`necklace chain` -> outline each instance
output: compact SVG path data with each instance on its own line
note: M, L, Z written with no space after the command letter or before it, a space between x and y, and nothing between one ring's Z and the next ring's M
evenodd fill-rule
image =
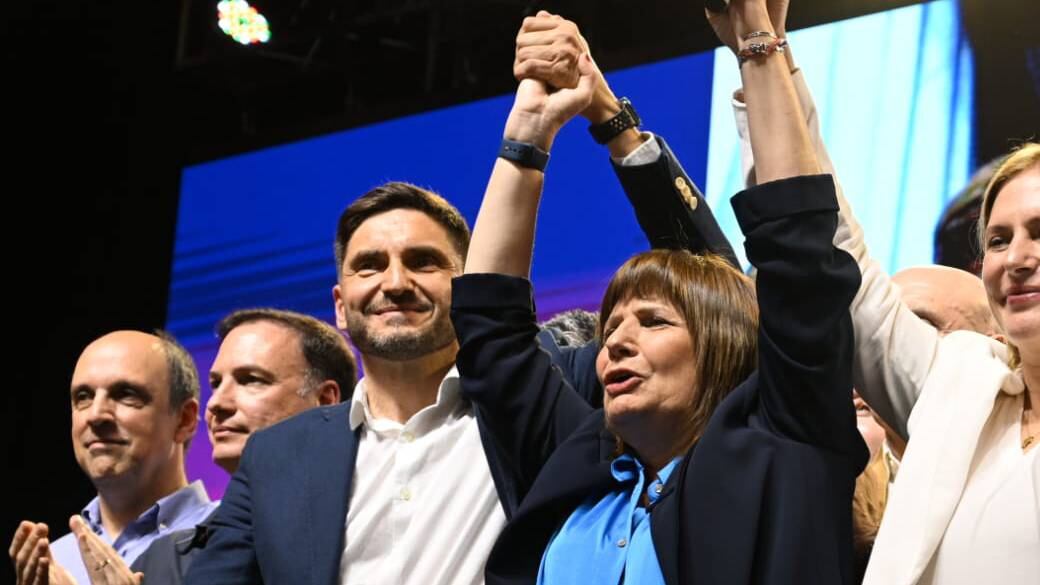
M1029 421L1032 416L1033 409L1028 396L1028 389L1022 415L1022 422L1023 434L1028 427ZM1036 433L1034 431L1022 439L1022 449L1027 450L1036 440Z

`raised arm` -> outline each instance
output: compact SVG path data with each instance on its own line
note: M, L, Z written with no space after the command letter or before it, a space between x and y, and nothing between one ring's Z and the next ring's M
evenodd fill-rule
M856 333L856 341L853 376L856 388L875 411L905 439L909 436L908 421L935 358L940 338L935 328L916 316L901 302L898 289L893 286L887 273L868 253L862 230L845 198L834 167L823 143L817 112L803 74L796 68L792 52L789 46L785 55L799 103L822 171L833 175L840 208L838 225L834 242L837 247L846 251L856 260L861 276L862 284L850 308ZM752 152L748 109L739 91L733 102L738 132L742 142L742 158L744 173L750 186L762 180ZM778 33L782 37L787 8L787 0L769 0L769 11Z
M619 116L621 130L608 139L602 133L598 139L608 152L612 167L631 205L638 222L652 248L687 249L696 254L710 252L721 256L737 269L741 268L730 243L725 237L704 197L685 171L675 155L661 136L641 131L622 111L622 104L598 68L593 71L591 102L579 113L591 126L602 125ZM514 73L518 80L537 79L552 87L575 88L579 78L578 63L589 48L575 23L559 16L543 11L525 20L517 37ZM550 332L541 332L539 340L577 392L596 408L602 405L602 388L595 375L594 362L600 345L594 341L579 347L560 347Z
M860 284L858 271L852 257L833 246L838 206L831 177L821 174L786 61L782 56L783 42L771 25L766 0L732 0L726 15L708 14L714 28L739 42L741 72L747 104L751 144L762 185L738 194L733 202L737 218L745 234L748 257L758 269L757 289L760 314L758 386L762 409L761 423L787 437L866 459L866 454L857 432L851 399L851 360L854 337L848 307Z
M466 264L465 273L493 273L527 278L530 270L537 212L544 179L544 171L531 162L520 162L499 157L494 166L474 228ZM517 150L533 147L546 154L550 151L556 135L565 123L589 104L596 69L589 56L584 53L578 60L579 80L575 87L554 90L542 81L528 78L520 82L513 107L507 120L503 135L504 141L522 144Z
M786 61L783 57L786 41L776 35L766 0L732 0L726 13L707 12L710 22L721 38L735 39L741 60L740 68L747 110L752 152L756 162L758 181L762 183L792 177L819 173L820 169Z
M503 152L495 163L472 236L464 276L453 281L452 321L461 346L456 359L463 395L470 400L514 470L518 493L522 497L557 444L569 436L594 409L572 389L535 338L538 334L530 284L528 280L538 205L544 174L530 159L517 161L511 152ZM581 76L574 88L553 90L540 80L526 79L519 84L514 105L504 130L504 143L520 150L535 147L547 153L560 127L589 104L594 66L586 54L578 64Z
M731 245L721 230L704 198L663 138L647 132L640 132L637 124L638 114L632 115L638 105L629 105L632 109L622 114L622 103L597 68L594 77L591 103L581 112L592 128L598 126L602 128L597 132L590 132L609 152L611 163L651 248L687 249L695 253L711 252L724 257L736 268L740 267ZM578 78L576 65L581 54L589 51L588 46L575 23L543 11L535 17L526 20L518 36L514 73L518 80L532 78L544 81L552 87L575 87ZM613 122L621 131L607 131L603 126L615 118Z

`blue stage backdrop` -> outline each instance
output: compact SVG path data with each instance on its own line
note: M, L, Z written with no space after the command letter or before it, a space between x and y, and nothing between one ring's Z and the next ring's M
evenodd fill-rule
M429 188L447 197L473 222L513 96L501 96L189 167L183 170L167 327L192 352L203 375L203 402L210 396L206 373L218 349L213 327L222 316L237 308L271 306L303 312L333 322L332 288L336 277L332 248L336 218L352 199L384 181L406 180ZM970 172L971 61L954 0L939 0L792 33L791 43L817 97L824 134L849 197L863 222L874 252L891 269L930 261L932 228L944 203L965 183ZM553 149L539 221L533 273L542 318L572 307L595 308L612 271L632 254L648 248L611 169L606 151L592 141L580 119L563 130ZM703 187L733 243L742 242L727 201L740 187L738 150L729 98L740 82L734 57L726 50L717 50L613 72L606 76L617 94L629 96L642 114L645 129L665 136L695 182ZM210 444L201 429L187 458L190 478L204 478L212 496L221 497L228 477L210 462Z

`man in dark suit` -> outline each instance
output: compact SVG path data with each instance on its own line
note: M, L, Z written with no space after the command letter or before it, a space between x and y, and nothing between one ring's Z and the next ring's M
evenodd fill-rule
M350 578L374 582L407 582L408 577L459 582L482 578L484 557L507 518L494 479L509 477L501 470L493 480L493 456L486 457L476 413L460 398L454 364L457 345L448 315L451 278L461 272L469 235L464 219L444 198L406 183L388 183L353 201L340 218L335 245L339 279L333 290L338 325L348 333L360 352L365 375L348 402L315 410L259 433L250 440L213 522L211 538L188 574L187 583L328 583Z
M339 403L343 389L351 388L356 381L357 368L353 356L342 335L333 327L312 317L289 311L259 308L235 311L220 321L216 330L222 342L209 374L212 394L207 404L205 416L214 461L229 473L234 473L239 464L243 448L249 435L274 423L314 407ZM151 583L164 584L181 583L195 555L205 544L209 533L209 518L193 528L171 532L154 541L128 568L115 551L81 523L75 532L82 537L81 554L95 566L103 565L103 569L91 575L93 585L137 583L142 575Z

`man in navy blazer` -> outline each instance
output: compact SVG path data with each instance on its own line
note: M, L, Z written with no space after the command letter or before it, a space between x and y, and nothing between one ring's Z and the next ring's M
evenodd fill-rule
M234 311L222 319L215 328L221 345L208 374L212 392L205 410L205 421L215 463L231 474L237 469L246 440L251 433L310 408L340 402L341 389L352 388L357 378L356 360L341 333L331 326L308 315L270 308L254 308ZM153 541L129 567L114 549L81 522L73 526L74 537L79 539L79 551L88 566L101 567L89 576L94 584L139 583L142 576L150 584L173 585L181 583L195 556L208 539L210 513L191 527L166 533Z
M515 502L499 495L512 493L505 461L495 459L493 445L484 445L478 415L460 397L454 363L457 344L449 319L450 279L461 272L470 232L459 212L440 196L408 183L387 183L356 199L340 216L335 247L339 278L333 290L338 327L347 331L360 352L365 374L346 403L313 410L252 436L211 526L212 536L187 575L187 583L218 583L453 582L482 582L484 560Z

